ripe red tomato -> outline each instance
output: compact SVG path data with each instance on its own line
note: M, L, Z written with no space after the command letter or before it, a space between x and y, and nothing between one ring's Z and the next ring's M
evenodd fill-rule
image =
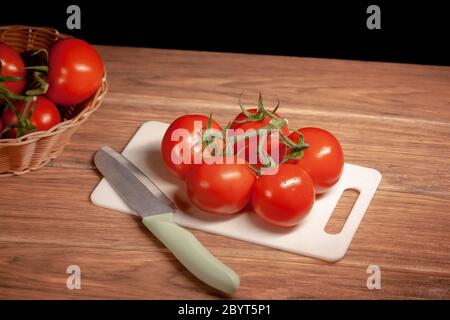
M253 207L256 213L265 220L274 225L286 227L294 226L309 212L313 205L315 197L313 182L309 174L299 166L295 164L281 164L278 168L277 174L269 175L263 175L255 182L251 199Z
M202 115L184 115L173 121L166 131L162 140L161 150L163 161L170 172L179 179L184 179L188 171L194 163L194 152L199 153L202 151L202 141L201 143L202 130L206 129L209 118ZM222 131L221 127L213 120L211 120L211 129L217 131ZM186 136L186 141L183 137L177 136L178 129L185 130ZM189 156L184 154L185 151L189 152ZM198 127L195 126L195 122L199 123Z
M3 125L1 119L0 120L0 137L1 139L3 129Z
M26 73L25 66L23 61L19 54L12 48L4 43L0 42L0 86L9 90L16 94L20 94L23 90L25 86L26 80L25 81ZM19 77L23 79L18 80L6 81L2 81L1 77ZM0 98L0 104L4 103Z
M26 114L22 115L22 120L29 116L32 110L33 111L29 120L32 127L23 127L24 134L34 131L46 131L61 122L61 119L57 108L54 103L44 96L37 96L35 102L31 102L29 106ZM2 122L4 127L11 126L23 126L18 121L16 114L11 108L7 108L2 115ZM16 128L10 128L5 134L6 137L11 138L16 138L21 129ZM20 101L14 105L19 113L24 113L25 101Z
M188 196L193 204L204 211L217 214L233 214L239 212L249 203L252 187L256 179L255 174L244 164L237 164L235 159L231 159L234 161L232 165L226 163L220 164L219 163L194 165L188 172L186 178L186 185Z
M298 129L303 134L305 142L310 145L304 151L304 153L300 160L294 161L297 164L303 168L311 177L314 183L316 193L320 194L325 192L338 182L342 174L344 162L344 156L342 148L339 142L335 136L329 132L323 129L311 127ZM299 134L297 132L293 132L289 137L293 142L298 142L299 138Z
M2 126L5 128L13 125L17 125L17 118L15 113L10 109L6 109L3 113L1 118ZM10 129L9 129L4 133L3 138L16 138L18 130L16 128L12 128Z
M251 129L257 130L263 128L268 125L272 118L266 115L262 120L258 121L252 121L242 122L247 119L247 115L242 112L236 116L231 125L230 129L236 130L240 129L245 132ZM236 155L245 159L249 163L250 163L256 167L261 167L262 163L257 155L257 150L250 150L251 143L250 142L250 138L247 138L243 144L236 144L234 150ZM266 153L270 155L272 149L270 135L266 139L266 145L262 148ZM278 157L281 162L282 158L284 149L282 148L280 142L279 148L279 152ZM281 131L286 135L289 135L289 130L286 124L286 126L281 127ZM254 108L252 109L248 109L247 111L252 114L256 114L258 109ZM256 142L259 146L259 137ZM279 117L276 113L275 115Z
M101 59L95 48L84 41L77 39L62 39L53 44L49 51L49 71L47 79L49 87L46 95L55 103L61 105L66 106L78 104L84 101L94 94L100 86L104 73L104 67Z

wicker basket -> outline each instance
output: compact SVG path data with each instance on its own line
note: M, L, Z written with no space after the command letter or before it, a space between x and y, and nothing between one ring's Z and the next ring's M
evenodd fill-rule
M60 155L76 130L99 107L108 88L106 73L101 86L93 96L79 106L81 110L79 114L69 120L64 121L47 131L38 132L34 132L15 139L0 139L0 177L15 175L20 175L38 169ZM68 35L60 34L57 30L50 28L23 26L0 26L0 41L9 45L19 52L40 48L48 48L56 41L62 38L68 38Z

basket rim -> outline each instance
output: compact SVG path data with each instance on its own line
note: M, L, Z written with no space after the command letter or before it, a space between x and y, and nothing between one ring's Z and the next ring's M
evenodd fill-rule
M26 25L19 24L15 25L0 25L0 30L20 29L28 29L45 30L54 32L57 34L62 34L57 29L49 27L37 26L32 26Z

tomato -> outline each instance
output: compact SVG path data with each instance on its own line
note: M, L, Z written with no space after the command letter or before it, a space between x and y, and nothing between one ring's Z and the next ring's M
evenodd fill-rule
M84 101L94 94L100 86L104 73L104 67L101 59L95 48L83 41L78 39L62 39L53 44L49 51L49 71L47 81L49 85L47 95L54 103L65 106L78 104Z
M272 118L268 116L263 117L262 120L256 121L248 121L242 122L249 118L242 112L236 116L231 125L230 129L236 130L240 129L245 132L251 129L257 130L263 128L268 125ZM234 150L236 155L245 159L249 163L255 165L255 167L261 167L262 163L257 155L257 150L251 150L250 138L246 138L244 143L240 144L236 143ZM270 133L267 137L266 144L263 149L267 154L271 155L271 144ZM281 131L286 135L289 135L289 130L287 125L281 127ZM254 115L257 113L258 109L254 108L246 110L250 113ZM282 160L283 153L282 155L283 148L279 148L278 159ZM259 144L260 139L257 137L257 144ZM239 136L236 133L235 136ZM276 113L275 115L279 117Z
M23 61L19 54L12 48L4 43L0 42L0 86L9 90L15 94L20 94L23 90L25 86L26 82L25 78L26 74L25 66ZM2 81L1 77L20 77L20 80ZM0 98L0 104L4 102Z
M210 213L221 214L233 214L239 212L249 203L252 187L256 179L255 174L244 164L240 164L236 163L236 159L231 159L234 164L227 164L225 159L223 164L218 163L194 165L187 174L186 179L186 187L188 196L192 203L199 208Z
M315 196L313 181L306 171L296 164L281 164L275 174L271 175L262 175L254 184L251 200L254 209L257 214L265 220L274 225L285 227L289 227L298 224L303 217L308 213L314 204Z
M304 140L309 146L305 149L302 157L298 160L294 162L303 168L311 177L314 183L316 193L320 194L325 192L338 182L343 172L344 160L344 156L342 148L339 142L335 136L329 132L323 129L311 127L298 129L298 131L302 133ZM298 142L299 138L299 134L297 132L293 132L289 137L293 142Z
M15 113L10 109L5 109L2 115L1 120L2 125L4 128L2 129L4 129L9 126L16 125L17 125L17 118ZM12 128L8 130L3 134L3 138L15 138L17 135L17 130L16 128Z
M202 135L202 130L206 129L209 118L202 115L185 115L178 118L172 122L166 131L162 139L161 150L163 161L169 171L177 178L184 179L188 171L194 163L194 153L201 153L202 149L201 137ZM214 131L222 131L221 127L213 120L211 120L211 129ZM181 132L178 129L184 130L186 137L176 137L177 132ZM200 126L195 126L196 121ZM184 152L189 152L189 155L184 154Z
M0 137L1 139L3 129L3 125L1 119L0 120Z
M2 115L2 122L5 127L17 126L22 127L22 135L34 131L46 131L61 122L61 119L57 108L55 104L47 98L43 96L37 96L35 101L29 105L26 115L22 115L22 120L28 117L30 117L29 121L32 127L27 127L23 124L19 124L16 114L11 108L7 108ZM16 128L11 128L4 134L9 138L16 138L21 129ZM20 101L14 105L19 113L24 113L25 101Z

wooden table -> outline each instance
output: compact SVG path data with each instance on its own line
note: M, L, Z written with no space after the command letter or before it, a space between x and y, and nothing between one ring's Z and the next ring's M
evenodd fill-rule
M0 179L0 298L51 299L105 298L170 299L186 298L211 299L223 297L193 277L173 257L145 228L136 217L96 207L89 202L89 195L101 178L91 163L94 152L105 144L121 150L145 120L170 121L187 112L207 114L212 110L222 125L238 111L238 95L245 92L244 103L255 103L259 92L263 92L268 105L275 104L277 94L281 101L280 113L289 118L291 127L316 126L327 128L338 136L343 146L347 162L375 168L383 173L383 180L345 257L333 264L199 231L192 231L212 252L235 270L241 276L241 287L235 298L278 299L309 299L450 298L450 68L445 67L332 60L129 48L99 46L107 68L110 90L102 106L77 132L61 157L40 170L23 176ZM348 193L337 209L327 230L338 232L353 197ZM66 267L77 264L81 269L81 290L66 289ZM369 290L366 285L368 265L378 265L381 270L381 290Z

